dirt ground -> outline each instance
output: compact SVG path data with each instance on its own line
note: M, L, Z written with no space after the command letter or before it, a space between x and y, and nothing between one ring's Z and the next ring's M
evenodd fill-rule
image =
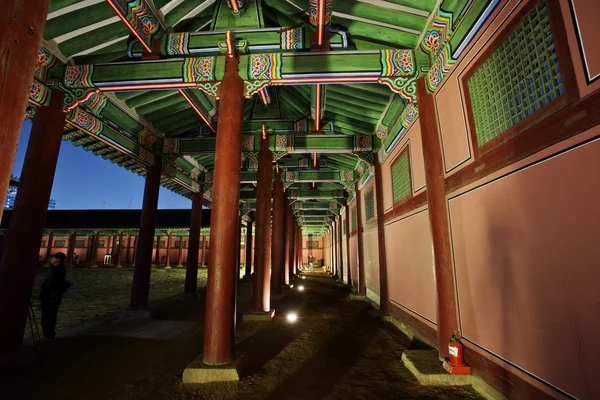
M129 304L133 274L133 268L124 268L120 269L110 268L67 268L67 279L72 285L64 295L57 322L57 331L98 318L117 313L126 308ZM177 268L170 269L153 269L151 274L150 289L150 302L174 296L183 292L185 277L185 269ZM36 274L32 303L39 323L41 312L39 300L39 289L43 280L50 272L50 268L41 268ZM198 284L201 288L206 285L207 271L201 268L198 275ZM26 330L26 337L32 336L29 324Z
M345 399L480 399L470 388L440 388L422 387L402 364L401 355L411 344L408 338L391 326L369 315L370 305L348 301L348 289L340 288L328 279L313 276L303 280L297 280L295 288L287 291L285 299L272 303L278 314L271 323L238 324L236 339L236 353L246 360L239 382L198 385L182 385L181 378L184 368L201 353L203 340L204 301L176 298L153 307L154 320L137 324L105 323L82 330L66 330L53 345L38 350L36 362L3 372L0 376L0 393L8 399L231 399L248 400L257 399L288 400ZM246 281L238 285L238 321L251 302L251 285ZM298 314L298 322L291 324L285 317L290 311ZM296 289L302 284L306 289L301 292Z

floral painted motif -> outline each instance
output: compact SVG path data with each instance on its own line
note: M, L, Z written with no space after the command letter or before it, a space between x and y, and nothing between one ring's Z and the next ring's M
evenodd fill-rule
M95 117L91 114L78 107L71 114L70 121L88 133L92 135L99 135L103 128L103 123L99 119Z
M47 80L46 79L48 70L56 63L56 57L51 53L47 51L43 48L39 48L38 52L36 68L34 72L35 77L43 81Z
M189 58L185 60L183 67L184 81L187 82L191 82L210 81L214 79L213 72L214 61L214 57L203 57L199 58Z
M287 135L278 135L276 136L275 147L275 151L278 152L288 152L288 153L292 151L292 137Z
M423 44L426 49L432 54L436 54L440 46L440 32L431 30L427 32L424 38Z
M65 85L70 88L88 88L95 87L91 79L93 72L93 66L89 65L76 65L72 66L67 66L65 72Z
M382 50L381 54L382 72L381 76L384 77L407 76L414 74L413 54L412 50Z
M249 75L250 79L257 80L270 80L282 77L281 76L281 54L271 53L269 54L253 54L251 58Z
M46 105L49 98L49 91L47 87L35 79L34 78L30 86L29 95L29 100L34 103L38 105Z
M163 140L163 153L166 154L178 154L179 146L179 140L177 139L168 139L168 138Z
M359 152L372 151L373 147L373 140L371 135L355 135L354 140L354 150L355 152Z
M242 141L242 151L245 152L250 152L254 151L254 136L243 136Z
M341 177L340 175L341 182L353 182L354 180L354 171L352 170L343 170L341 171L340 172Z

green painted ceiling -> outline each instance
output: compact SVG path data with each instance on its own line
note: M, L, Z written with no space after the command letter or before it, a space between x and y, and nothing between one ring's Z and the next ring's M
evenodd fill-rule
M463 38L476 19L469 14L477 15L489 1L474 2L482 4L474 6L467 0L332 0L331 28L346 33L348 50L413 49L419 66L425 70L429 67L429 58L418 48L424 34L440 4L443 10L455 14L455 20L468 20L469 29L459 26ZM131 31L105 0L52 0L44 34L43 46L66 64L96 64L132 60L128 53ZM304 27L309 30L309 0L246 0L243 17L234 17L223 0L147 0L160 22L156 38L164 38L167 33L253 28ZM109 107L102 112L105 123L114 125L117 134L130 136L127 140L137 141L136 134L145 125L166 138L190 138L214 135L183 95L177 90L120 92L110 95ZM385 116L388 126L394 126L407 102L383 84L340 84L323 86L325 92L323 121L325 134L356 135L374 135ZM254 121L277 119L295 121L311 118L311 86L270 86L271 104L266 108L257 95L246 101L244 119L248 126ZM319 155L321 170L356 170L361 176L368 172L370 166L352 154L329 154ZM114 160L113 150L92 139L86 141L81 138L77 144L140 174L144 174L144 165L127 158ZM197 155L179 159L174 165L180 173L189 177L194 167L212 171L214 159L213 155ZM198 90L195 100L206 109L218 109L218 102ZM315 189L321 191L344 190L342 183L316 183ZM189 197L189 191L165 177L163 186ZM281 159L284 169L286 161L310 158L310 154L292 154ZM343 37L333 31L331 42L340 47ZM260 44L262 32L248 39L248 45ZM142 51L138 42L130 50L134 53ZM242 190L254 189L253 185L242 184ZM127 6L126 0L116 0L119 4ZM306 188L308 185L295 185L291 188ZM388 108L393 115L386 117ZM218 122L218 113L212 125Z

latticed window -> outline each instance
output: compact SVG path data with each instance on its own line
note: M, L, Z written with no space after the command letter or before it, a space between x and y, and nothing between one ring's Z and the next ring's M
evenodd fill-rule
M65 241L63 240L56 240L54 243L54 247L64 247L65 245Z
M78 248L82 248L85 247L85 241L83 240L76 240L74 244L74 247Z
M351 229L354 230L357 228L357 212L356 208L354 208L352 209L351 218Z
M373 218L374 218L375 214L374 199L374 195L373 188L366 193L365 198L365 213L366 221L368 221Z
M545 1L542 1L520 24L499 47L473 74L468 80L468 86L478 146L482 146L534 112L564 93L564 88Z
M394 162L391 167L393 194L393 199L394 203L398 202L410 196L411 192L411 183L408 151L404 151Z
M319 246L319 242L317 241L307 241L307 248L318 248Z

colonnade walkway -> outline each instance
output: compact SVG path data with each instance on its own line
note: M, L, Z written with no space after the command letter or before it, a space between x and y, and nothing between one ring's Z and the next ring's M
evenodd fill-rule
M273 301L277 315L271 323L241 323L241 315L251 306L251 283L246 281L238 285L238 320L236 338L236 354L245 360L240 382L217 383L202 385L184 385L181 378L183 371L203 350L204 300L174 298L151 305L153 319L124 322L107 321L63 331L52 345L35 350L35 361L13 366L0 374L0 386L3 399L188 399L312 399L480 399L471 388L435 388L421 386L401 362L402 352L411 347L411 341L392 326L371 316L371 307L365 303L348 301L349 289L336 284L323 272L315 272L294 282L295 287L287 290L284 299ZM286 316L297 313L298 320L292 324Z

